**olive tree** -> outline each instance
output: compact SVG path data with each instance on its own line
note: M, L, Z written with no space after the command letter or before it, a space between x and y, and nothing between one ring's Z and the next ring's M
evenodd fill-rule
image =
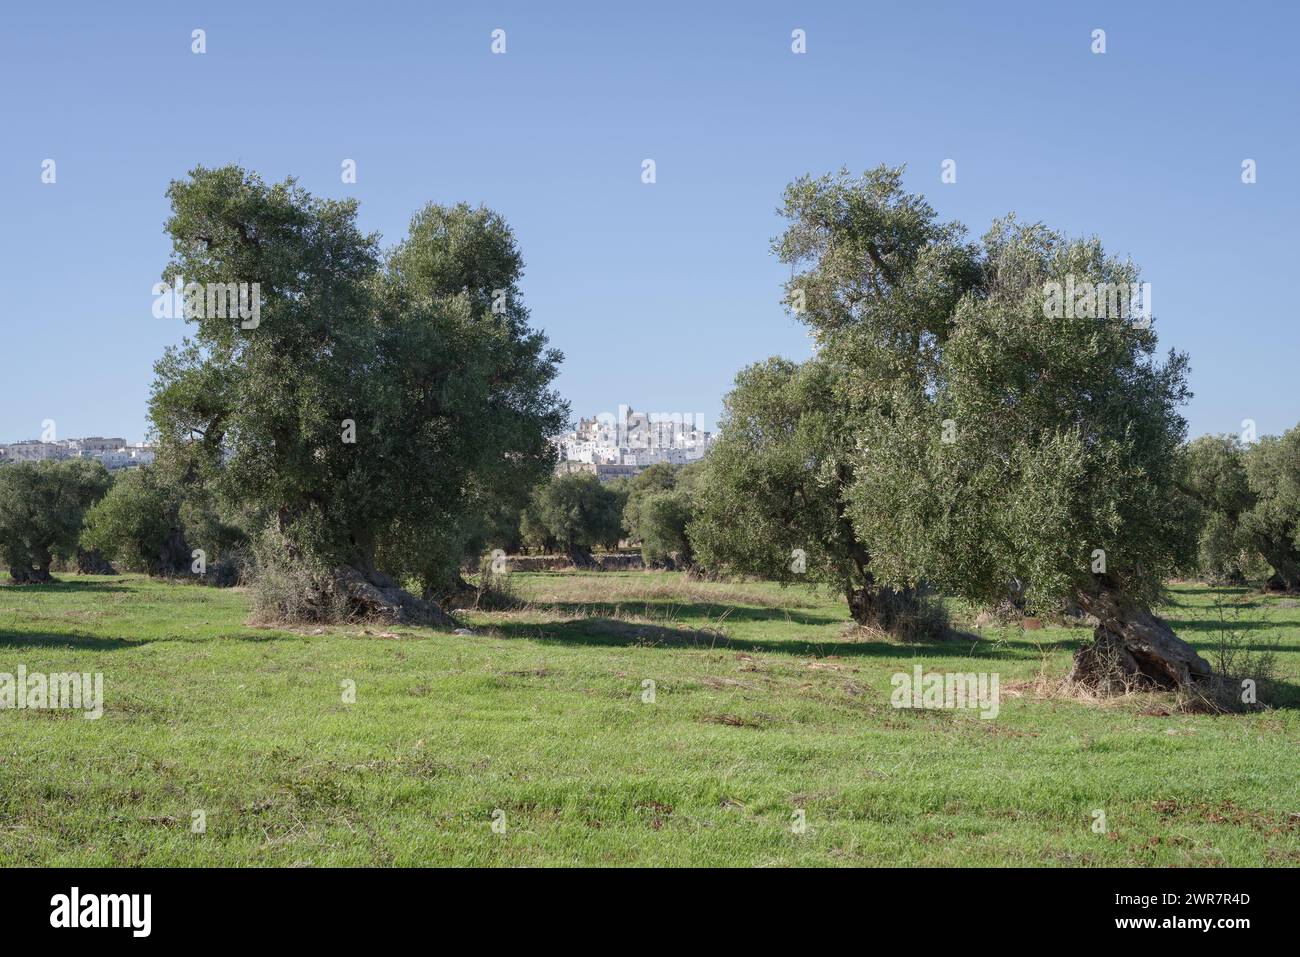
M1295 426L1280 437L1266 436L1250 446L1243 459L1253 504L1241 516L1242 533L1246 541L1274 568L1269 586L1290 592L1300 591L1300 426Z
M180 518L180 503L175 492L159 482L154 468L133 469L117 477L108 493L88 511L82 536L82 546L98 551L127 570L155 575L177 574L189 568L190 552Z
M51 581L50 567L55 559L67 560L76 554L86 511L104 495L110 483L109 474L100 462L83 460L24 462L0 466L0 558L8 568L12 580L18 584L37 584Z
M1242 529L1241 518L1255 500L1248 483L1245 465L1245 449L1234 435L1205 435L1187 443L1180 452L1176 487L1188 500L1195 512L1198 531L1195 552L1188 556L1188 567L1208 580L1241 585L1247 580L1255 553Z
M272 529L262 553L303 565L312 584L307 609L451 624L441 609L402 590L396 577L422 580L426 588L446 573L466 518L496 501L496 488L520 488L551 467L550 437L564 426L568 410L549 387L561 358L530 325L517 288L523 262L505 220L485 208L427 206L414 216L407 239L383 254L377 237L357 228L357 201L314 198L292 180L269 186L256 175L231 166L197 170L170 186L172 257L163 279L182 275L198 304L205 290L256 282L258 308L232 316L229 309L186 309L193 336L158 362L150 412L164 448L180 445L215 494L267 517Z
M161 464L120 472L106 495L87 512L81 545L130 570L157 576L203 574L206 580L221 584L233 584L238 578L234 560L248 543L239 516L224 514L198 484L180 485L173 481L170 470ZM202 551L203 563L196 568L195 549Z
M780 212L788 221L773 250L791 269L784 300L797 319L806 325L819 354L801 366L775 359L743 371L728 401L720 440L710 454L706 470L710 478L695 533L704 562L788 581L797 578L828 583L842 590L855 621L892 632L914 631L919 610L917 575L898 571L882 576L874 552L859 532L849 511L865 423L888 431L890 421L929 407L941 347L955 303L978 282L978 261L959 224L941 223L925 200L901 190L901 170L881 167L855 179L845 172L817 178L803 177L787 187ZM913 470L919 495L924 476Z
M1139 278L1133 265L1107 256L1097 240L1070 240L1039 225L1025 226L1010 218L997 223L982 240L980 285L956 303L940 346L932 399L897 405L888 419L865 418L852 513L884 576L903 581L922 575L971 600L993 602L1014 582L1030 606L1049 610L1070 602L1098 617L1093 643L1077 654L1073 679L1098 686L1135 679L1184 688L1209 674L1209 664L1150 610L1194 536L1194 517L1175 489L1178 451L1187 429L1178 409L1187 400L1187 357L1173 352L1161 359L1152 320L1126 307L1098 316L1095 309L1055 310L1050 301L1058 289L1123 290L1123 304Z
M853 481L852 456L854 446L846 402L836 394L843 377L829 361L813 360L800 364L773 357L741 371L726 401L720 437L703 463L699 487L699 514L687 531L698 558L707 568L762 576L782 583L805 582L829 585L843 594L852 617L860 623L892 631L909 627L918 609L914 587L895 588L876 579L870 554L856 532L847 512L846 494Z
M638 542L643 538L640 526L642 504L649 496L674 489L676 485L676 467L668 463L654 463L631 478L613 480L621 483L626 499L623 511L623 525L631 542Z
M644 497L639 512L639 522L643 560L648 564L670 564L674 567L689 569L694 563L694 550L688 529L696 513L696 506L690 495L683 489L650 493Z
M809 330L818 354L800 367L768 363L768 383L739 388L728 403L780 414L732 416L724 425L717 472L747 477L709 492L711 539L731 561L762 555L771 568L794 533L812 543L810 563L855 583L854 618L880 620L880 596L909 596L926 583L979 602L995 603L1013 590L1034 607L1055 608L1070 601L1098 616L1093 643L1076 657L1075 679L1105 684L1118 674L1181 687L1209 674L1209 665L1149 609L1194 534L1194 516L1175 489L1176 457L1186 429L1177 408L1188 398L1185 355L1157 356L1154 324L1129 301L1139 279L1135 266L1106 255L1098 240L1070 240L1043 227L1001 220L977 243L967 242L963 226L941 222L926 201L901 189L901 171L882 167L855 179L844 173L791 183L782 210L789 223L774 249L792 269L785 300ZM730 529L746 518L767 533Z
M578 565L587 564L591 562L591 549L597 545L615 547L623 532L621 520L623 501L616 491L601 484L597 478L589 473L573 473L556 477L536 490L530 510L544 535L554 542Z
M1231 435L1203 436L1189 443L1181 452L1178 488L1197 508L1199 534L1196 569L1207 577L1239 584L1256 577L1255 570L1262 565L1270 588L1293 592L1300 589L1300 425L1279 436L1266 436L1248 445Z

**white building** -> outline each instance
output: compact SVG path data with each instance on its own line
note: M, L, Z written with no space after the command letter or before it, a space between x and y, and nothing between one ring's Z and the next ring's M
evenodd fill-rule
M36 461L67 458L69 454L67 449L60 443L44 442L37 440L26 440L5 446L5 460L15 462Z
M79 439L66 439L50 442L30 440L0 446L0 463L69 459L74 458L99 460L110 471L152 464L155 457L155 447L146 443L127 444L124 438L93 436Z
M626 405L620 405L618 415L604 413L591 419L579 418L576 430L555 439L561 464L570 463L598 467L590 469L603 478L638 471L653 464L664 463L683 465L703 458L717 436L702 428L702 416L696 414L636 412Z

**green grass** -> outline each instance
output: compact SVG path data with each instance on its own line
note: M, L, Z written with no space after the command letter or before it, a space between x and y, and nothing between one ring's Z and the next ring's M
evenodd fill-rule
M518 574L515 581L534 603L522 611L465 615L476 635L369 626L291 630L250 627L245 593L130 578L74 577L49 587L0 587L0 672L102 671L107 708L99 721L60 711L0 711L0 865L1300 865L1296 680L1300 665L1300 609L1257 596L1251 633L1280 637L1285 688L1276 709L1239 716L1181 715L1168 697L1134 696L1102 704L1034 694L1036 676L1062 677L1085 631L987 632L951 642L911 645L851 638L841 602L805 589L686 582L677 575L634 572ZM1004 697L995 721L971 711L908 711L890 707L890 676L919 662L928 670L998 672ZM1166 613L1204 653L1213 639L1212 588L1179 586ZM191 814L206 812L206 834L190 833ZM342 702L343 681L356 682L356 703ZM645 679L656 682L656 702L642 703ZM806 833L791 830L796 809L806 814ZM496 809L504 811L505 834L489 827ZM1106 814L1106 834L1091 830L1097 809Z

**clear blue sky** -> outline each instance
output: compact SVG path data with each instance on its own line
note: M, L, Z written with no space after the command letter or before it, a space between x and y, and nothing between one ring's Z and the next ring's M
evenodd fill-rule
M633 407L715 415L737 369L772 353L805 358L809 341L777 302L783 269L768 253L782 186L802 173L906 163L908 186L979 235L993 217L1012 211L1071 233L1098 233L1111 250L1134 257L1151 283L1161 344L1191 352L1195 398L1187 410L1192 433L1235 431L1250 417L1265 434L1300 422L1300 322L1294 309L1300 215L1296 4L1012 3L422 3L138 3L6 4L0 19L0 287L5 295L0 360L0 442L37 436L43 419L55 419L60 437L96 433L143 439L152 363L184 323L152 318L150 290L167 259L165 186L195 165L243 164L273 181L292 174L314 193L360 198L362 225L395 242L420 203L467 201L493 206L513 224L528 266L523 288L535 322L567 356L558 385L577 415ZM490 31L507 30L507 54L490 54ZM958 183L940 184L940 162L957 160ZM1241 184L1242 159L1258 161L1258 183ZM207 30L207 54L191 54L192 29ZM656 160L658 183L641 184L642 159ZM807 31L807 54L790 52L792 29ZM358 183L340 182L343 159L357 160ZM41 184L41 162L57 160L57 184ZM1107 53L1089 51L1094 28L1106 30Z

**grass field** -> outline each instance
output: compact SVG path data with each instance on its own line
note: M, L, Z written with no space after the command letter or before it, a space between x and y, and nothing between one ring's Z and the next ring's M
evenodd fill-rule
M1040 694L1038 676L1062 677L1084 630L989 631L946 642L914 645L852 638L841 601L803 589L690 582L672 573L550 573L514 576L532 604L523 611L465 614L471 636L379 626L289 630L248 626L247 594L129 577L76 577L48 587L0 587L0 672L103 672L105 711L98 721L68 711L0 710L0 865L1300 865L1300 704L1293 695L1300 666L1300 607L1254 595L1245 628L1280 639L1284 686L1273 710L1237 716L1179 714L1168 696L1131 696L1102 704ZM997 672L1003 701L994 721L970 711L894 709L889 676L919 663L928 671ZM1214 589L1178 585L1164 614L1204 653L1214 636ZM190 828L196 810L204 812L204 834ZM654 681L654 702L642 701L645 680ZM355 682L355 704L343 701L347 682Z

